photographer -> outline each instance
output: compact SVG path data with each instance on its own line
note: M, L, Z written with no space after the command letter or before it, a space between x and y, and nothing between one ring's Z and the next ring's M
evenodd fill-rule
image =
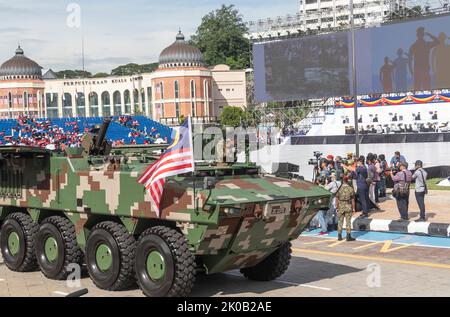
M400 171L395 174L391 169L390 173L391 177L394 183L393 195L397 202L397 206L402 220L409 221L409 212L408 214L409 204L410 184L412 180L412 174L407 168L407 163L399 163L399 169Z
M391 168L398 170L399 168L400 163L406 163L406 160L404 156L398 151L396 151L394 157L391 158L390 165Z
M336 194L341 185L341 182L337 180L337 175L334 173L332 173L330 181L326 184L325 188L333 194L332 203L331 201L330 207L327 214L328 214L328 219L333 219L332 224L333 225L337 224L337 214L336 209L337 211L336 198Z
M362 212L360 218L367 218L369 215L369 186L367 182L368 176L368 171L365 165L365 159L362 155L358 160L356 169L354 173L354 178L356 178L357 192L358 198L361 204Z
M428 193L428 190L426 182L427 178L427 172L423 168L423 162L419 160L415 162L415 171L413 175L412 174L412 179L415 180L415 194L416 200L420 210L420 218L415 222L425 222L426 220L425 201L424 203L425 197Z
M377 184L380 180L377 167L376 166L376 155L371 153L370 153L367 158L368 170L368 177L367 181L369 186L369 196L371 203L376 207L374 208L379 209L377 205L378 198L378 194L376 192Z
M384 154L380 154L378 158L378 160L380 164L381 171L380 174L379 193L379 198L384 197L382 198L386 197L386 181L387 177L386 173L388 168L388 165Z

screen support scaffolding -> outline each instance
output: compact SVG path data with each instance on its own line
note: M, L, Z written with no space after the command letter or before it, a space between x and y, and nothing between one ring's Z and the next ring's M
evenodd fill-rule
M356 70L355 37L355 30L354 11L353 0L349 0L350 2L349 6L350 6L351 35L352 45L352 79L353 88L354 111L355 131L355 135L356 157L357 155L359 158L360 150L359 126L358 109L357 89L356 76Z

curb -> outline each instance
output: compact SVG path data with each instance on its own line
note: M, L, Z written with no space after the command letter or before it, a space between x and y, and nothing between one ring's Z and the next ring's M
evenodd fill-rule
M387 232L404 233L411 234L432 236L441 237L450 237L450 224L436 223L425 222L405 221L394 220L374 219L367 218L363 219L357 218L352 218L352 229L360 231L370 231Z

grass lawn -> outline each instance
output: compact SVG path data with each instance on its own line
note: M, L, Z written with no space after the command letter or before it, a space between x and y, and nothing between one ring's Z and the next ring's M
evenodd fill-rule
M450 187L447 187L437 186L438 183L444 179L435 178L433 179L431 179L427 180L427 184L428 190L439 190L450 191ZM411 185L412 190L414 187L415 189L415 186L413 182Z

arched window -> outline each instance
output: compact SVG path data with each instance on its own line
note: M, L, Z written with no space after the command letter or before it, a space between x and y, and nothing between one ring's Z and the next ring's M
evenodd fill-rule
M121 94L119 91L115 91L113 95L113 98L114 116L118 116L121 115Z
M196 87L195 82L196 81L192 80L190 82L190 87L191 105L191 115L195 117L196 117L196 100L195 102L196 94Z
M23 94L23 102L24 108L28 108L29 104L28 103L28 94L29 93L25 92Z
M125 114L131 114L131 97L129 89L124 91L125 109Z
M47 117L58 117L59 113L58 112L58 99L59 97L57 93L46 93L45 96L45 102L47 114ZM70 116L72 113L73 112L70 112ZM71 96L70 98L70 102L71 100Z
M204 112L204 116L209 116L209 109L210 105L209 100L209 84L207 80L205 80L204 83L204 107L205 105Z
M164 86L163 82L160 82L159 86L160 94L162 101L164 98Z
M134 114L136 114L140 113L139 102L139 91L138 89L134 89L133 92L134 106L133 104Z
M103 116L107 117L111 116L111 104L110 95L108 91L104 91L101 95L101 105L103 112Z
M99 109L98 94L94 92L92 92L89 94L89 98L90 112L91 117L98 117L99 115Z
M76 113L78 117L85 117L86 115L86 102L84 93L80 92L79 91L76 95Z
M193 80L191 80L190 84L190 88L191 94L190 92L191 99L195 99L196 95L196 88L195 81Z
M63 117L70 117L73 115L72 112L72 95L69 93L64 93L62 98L63 102ZM50 114L49 115L50 117Z
M180 82L176 81L175 80L174 85L175 99L179 99L179 83Z

